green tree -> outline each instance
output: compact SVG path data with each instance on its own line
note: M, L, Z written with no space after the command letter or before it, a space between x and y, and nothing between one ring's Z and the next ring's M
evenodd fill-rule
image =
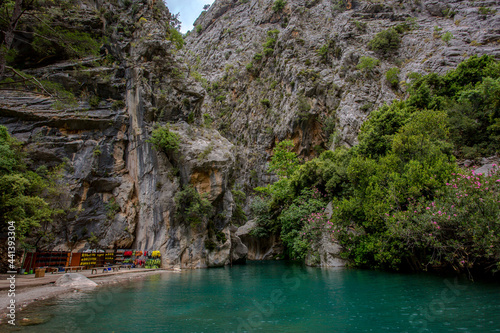
M56 215L61 213L61 210L53 208L46 199L42 198L44 193L50 193L50 190L54 188L54 184L46 177L44 178L35 172L27 170L25 156L22 152L20 143L9 135L7 130L4 126L0 126L0 219L1 231L6 231L7 223L14 220L16 227L16 238L21 241L25 241L27 237L34 236L41 231L43 227L51 223Z
M270 162L269 167L269 172L273 172L277 174L281 178L289 178L298 167L299 165L299 160L296 153L292 151L294 145L291 140L285 140L277 144L273 151L273 155Z

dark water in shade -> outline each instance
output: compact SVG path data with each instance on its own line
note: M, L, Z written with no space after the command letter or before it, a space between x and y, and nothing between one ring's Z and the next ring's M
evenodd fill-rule
M426 274L410 275L359 270L309 268L287 262L255 262L246 265L229 268L196 270L179 273L166 273L123 284L99 288L95 291L69 294L19 312L17 316L47 320L43 325L20 327L15 330L33 332L284 332L500 332L500 284L473 282L461 279L439 277ZM0 331L13 331L5 326L1 326Z

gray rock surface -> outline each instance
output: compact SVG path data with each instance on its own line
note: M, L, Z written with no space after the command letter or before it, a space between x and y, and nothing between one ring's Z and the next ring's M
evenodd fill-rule
M96 287L97 285L98 284L79 273L67 273L62 276L56 280L55 285L58 286L64 287L81 288L89 288Z
M247 247L248 251L247 258L250 260L266 260L275 259L282 254L283 250L283 246L277 235L272 235L267 238L258 238L251 235L250 233L257 225L255 220L251 220L236 230L235 235L240 238L242 243Z
M494 164L486 164L475 170L475 174L477 175L481 175L490 176L497 173L499 169L498 165L493 163Z

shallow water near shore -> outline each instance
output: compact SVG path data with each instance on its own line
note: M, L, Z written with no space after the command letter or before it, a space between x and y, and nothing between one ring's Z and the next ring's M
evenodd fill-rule
M425 274L416 275L345 269L330 269L310 268L288 262L253 262L246 265L222 268L187 271L180 273L168 272L125 283L100 287L92 291L73 293L32 305L18 313L18 319L27 318L44 323L30 326L0 327L0 331L54 332L299 332L500 332L500 287L499 283L471 282L465 279L446 278Z

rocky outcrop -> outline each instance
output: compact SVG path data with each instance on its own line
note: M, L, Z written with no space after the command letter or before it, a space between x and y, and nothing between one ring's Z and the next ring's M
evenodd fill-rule
M342 267L346 265L347 261L341 258L341 253L343 249L339 242L332 238L331 232L323 231L320 235L318 240L313 243L305 258L305 264L309 266L330 267ZM330 219L333 213L333 207L331 201L325 209L326 218Z
M248 251L247 258L250 260L266 260L275 259L282 255L283 251L283 246L277 235L272 235L267 238L258 238L252 235L251 234L252 229L256 227L257 223L253 220L250 220L244 225L238 228L235 234L237 236L240 238L242 243L247 247Z
M409 73L446 72L471 55L490 54L500 58L499 50L494 41L500 37L498 26L500 8L496 1L468 2L455 0L441 1L352 1L352 8L347 10L345 1L321 1L289 0L281 12L273 12L273 0L228 1L218 0L194 22L199 28L188 35L185 54L189 61L191 72L208 91L201 112L211 115L222 134L239 147L239 156L244 162L238 181L244 184L264 185L270 180L266 174L266 165L276 141L292 138L295 144L295 151L307 160L323 149L356 145L359 128L372 110L383 104L403 97ZM398 50L385 55L369 49L367 44L379 31L407 23L413 28L400 34L401 42ZM364 56L380 59L380 65L369 71L357 68L359 60ZM398 67L400 83L397 88L392 88L385 78L387 69ZM454 36L447 43L440 38L447 32ZM481 7L487 8L487 13Z
M229 230L234 203L230 190L233 183L234 146L201 118L200 108L205 93L198 82L184 75L187 71L171 37L170 22L172 16L161 3L153 6L137 3L130 7L120 4L104 3L102 9L104 26L118 20L120 25L101 31L102 26L92 26L94 35L105 34L110 41L101 48L102 56L74 61L57 61L41 67L25 70L29 74L61 85L64 90L77 96L71 105L55 96L26 92L6 92L0 98L0 123L8 127L10 133L23 142L33 161L33 170L43 165L49 168L63 165L61 205L68 210L68 215L50 227L55 237L45 246L57 249L80 249L98 246L104 248L136 248L142 250L161 250L163 267L195 268L216 266L245 261L246 249L237 236L231 235ZM186 186L193 186L200 195L206 196L213 208L213 218L195 226L181 222L176 215L175 194ZM174 156L168 156L154 149L148 141L154 127L166 124L181 138L179 150ZM85 9L80 14L56 21L67 27L67 19L77 20L75 27L96 13L88 8L95 8L96 4L84 2L77 5Z
M81 288L89 288L96 287L97 285L98 284L79 273L67 273L62 276L56 280L55 285L58 286L62 287Z

